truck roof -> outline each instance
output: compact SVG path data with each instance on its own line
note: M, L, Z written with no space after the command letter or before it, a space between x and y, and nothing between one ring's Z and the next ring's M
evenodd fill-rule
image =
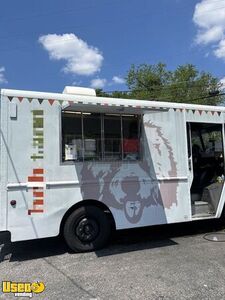
M102 97L83 95L70 94L58 93L54 93L31 91L22 90L6 89L1 89L1 95L9 97L14 97L38 99L66 102L64 103L64 107L80 109L80 108L85 109L83 107L90 108L97 105L101 112L101 108L106 107L116 108L121 110L126 109L126 113L127 112L137 113L144 110L169 110L170 108L175 109L190 110L188 109L210 111L225 112L225 107L221 106L217 106L201 105L193 104L177 103L156 101L131 99L115 98Z

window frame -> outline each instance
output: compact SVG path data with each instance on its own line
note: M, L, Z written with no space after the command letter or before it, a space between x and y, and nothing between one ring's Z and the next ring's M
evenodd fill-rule
M80 163L88 162L99 163L135 163L143 161L143 138L142 140L143 134L143 114L113 113L109 112L103 113L88 111L81 111L77 110L76 113L77 112L81 113L82 143L82 159L80 160L63 160L63 136L62 132L63 128L62 123L63 125L62 117L63 119L63 113L65 113L68 111L60 109L60 114L59 132L60 136L59 138L60 142L59 144L60 150L59 152L60 156L60 164L63 165L72 165ZM86 113L99 113L101 122L101 139L102 155L100 160L85 160L84 155L84 133L83 114L85 114ZM120 117L120 126L121 148L121 159L117 160L109 159L105 160L105 151L104 124L104 115L106 114L115 115ZM134 160L128 160L124 159L123 144L123 124L122 116L124 115L137 115L138 117L138 129L139 151L138 153L139 155L138 159Z

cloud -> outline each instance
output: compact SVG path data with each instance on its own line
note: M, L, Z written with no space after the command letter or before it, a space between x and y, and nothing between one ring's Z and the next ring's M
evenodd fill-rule
M198 29L195 39L196 43L206 45L211 45L216 48L213 52L214 55L219 58L225 59L225 0L216 1L208 0L203 0L197 4L196 4L194 13L193 17L193 21Z
M66 64L62 70L66 73L70 73L78 75L91 75L99 71L100 71L103 61L103 56L98 48L88 45L86 42L79 38L75 34L69 33L71 34L61 34L63 35L52 34L44 35L39 37L39 42L43 45L44 49L48 51L50 59L55 60L65 60Z
M225 88L225 77L221 78L219 84L220 82L220 90L224 90Z
M74 86L81 86L82 82L81 80L77 81L73 81L72 84Z
M118 76L113 76L112 81L117 84L124 84L125 82L125 81L122 77Z
M219 43L217 48L214 52L215 55L219 58L225 59L225 39L222 39Z
M96 88L97 90L97 88L101 89L104 88L107 82L107 80L105 79L98 78L91 80L91 86L92 88Z
M206 44L204 45L214 42L216 42L222 39L220 38L223 38L223 30L222 28L218 26L215 26L207 30L203 30L199 31L196 37L196 40L197 44Z
M4 71L5 73L5 67L0 67L0 84L3 84L8 82L5 77Z
M91 80L91 87L94 88L99 88L101 89L105 87L106 86L111 86L115 84L124 84L125 82L125 81L122 77L118 76L112 76L114 77L110 80L108 80L104 78L96 78Z

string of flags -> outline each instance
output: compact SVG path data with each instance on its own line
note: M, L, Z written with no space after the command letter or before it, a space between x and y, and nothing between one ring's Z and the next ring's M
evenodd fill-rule
M9 101L11 102L14 98L19 100L20 103L25 100L26 100L30 103L35 100L36 100L41 104L43 103L42 102L47 100L50 105L52 106L56 102L62 106L64 105L81 104L88 105L107 106L120 106L121 108L126 107L144 109L153 109L168 111L168 109L168 108L163 107L155 107L147 106L129 105L125 105L119 104L121 105L105 103L101 103L87 102L85 103L81 101L69 101L65 100L45 99L33 98L19 97L7 96ZM196 114L202 115L203 111L206 114L210 114L213 116L219 116L221 115L221 111L215 111L194 109L180 108L169 108L171 110L173 110L177 112L184 112Z

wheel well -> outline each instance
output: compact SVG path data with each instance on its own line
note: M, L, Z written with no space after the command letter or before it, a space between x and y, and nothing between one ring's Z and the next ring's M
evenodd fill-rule
M84 200L75 204L68 209L64 215L61 222L60 227L60 234L62 234L63 228L66 220L71 213L80 207L89 205L97 207L101 209L106 213L110 220L111 225L113 230L116 228L115 223L115 221L111 211L110 210L105 204L99 201L90 199L88 200Z

